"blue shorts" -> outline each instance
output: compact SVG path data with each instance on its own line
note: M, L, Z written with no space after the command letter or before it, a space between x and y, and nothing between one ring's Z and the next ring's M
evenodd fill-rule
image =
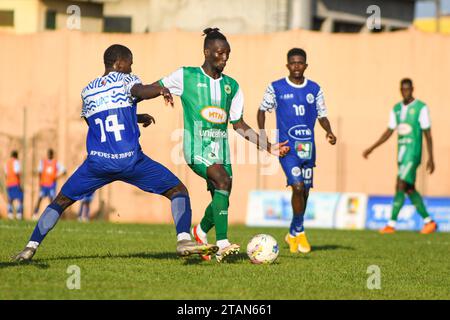
M306 188L308 189L313 187L313 170L314 164L308 163L300 159L297 155L289 154L284 157L279 159L280 163L287 178L287 185L292 185L297 184L303 182Z
M40 186L40 195L39 195L41 198L48 197L52 199L54 199L56 196L56 183L51 186Z
M20 187L21 186L10 186L12 187L7 187L7 192L8 198L10 201L15 200L19 200L23 202L23 193Z
M95 164L87 158L67 181L61 189L61 193L65 196L73 200L80 200L92 193L103 186L115 181L122 181L133 185L147 192L158 194L162 194L180 184L180 180L169 170L161 164L151 159L141 152L139 159L131 167L124 168L122 172L111 173Z

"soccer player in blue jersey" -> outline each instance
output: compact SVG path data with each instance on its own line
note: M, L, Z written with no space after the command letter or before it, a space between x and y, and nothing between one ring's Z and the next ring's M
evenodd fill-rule
M306 53L303 49L293 48L287 53L287 68L289 72L289 76L273 82L267 87L264 97L257 114L257 119L262 137L266 136L265 130L265 112L276 110L276 116L279 141L287 141L291 151L284 157L279 159L284 172L287 178L287 183L292 189L292 200L293 216L289 231L285 239L288 244L292 253L300 252L307 253L311 251L311 247L306 237L303 224L305 211L310 188L313 187L313 172L316 157L314 133L314 127L317 118L322 127L326 132L326 138L333 146L336 142L336 137L333 133L327 115L327 111L324 101L324 97L321 87L313 81L304 77L304 73L308 66Z
M137 115L137 103L144 99L151 99L163 95L165 101L174 104L169 90L150 85L143 85L136 75L131 74L132 54L127 47L120 45L112 45L104 53L105 71L103 75L94 79L82 91L83 106L81 115L89 126L87 137L87 158L67 181L55 199L43 212L24 250L14 257L15 261L31 260L40 244L48 233L56 224L64 210L77 201L105 185L117 180L129 183L145 191L162 195L170 200L177 233L177 253L182 256L194 254L213 254L219 250L217 246L205 244L201 245L191 240L190 231L192 213L188 191L181 181L170 171L144 154L139 143L140 133L138 123L148 124L150 115Z

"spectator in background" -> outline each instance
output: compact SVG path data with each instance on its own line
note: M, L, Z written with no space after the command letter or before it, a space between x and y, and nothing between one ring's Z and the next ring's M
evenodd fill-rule
M57 161L54 157L54 153L53 149L48 149L47 154L47 159L42 159L39 164L38 168L40 184L40 189L39 198L34 211L32 218L33 220L37 220L39 217L39 210L42 199L48 197L52 202L56 195L56 182L58 178L66 174L66 170L62 164Z
M18 205L16 209L16 217L19 221L23 219L23 194L21 186L21 168L20 163L18 159L18 153L15 149L11 153L11 157L7 161L4 167L5 174L6 178L6 182L8 202L8 219L13 220L14 218L14 206L13 204L14 200L18 200Z
M78 215L78 221L81 222L89 222L90 218L90 205L93 199L95 191L85 196L81 201L81 203Z

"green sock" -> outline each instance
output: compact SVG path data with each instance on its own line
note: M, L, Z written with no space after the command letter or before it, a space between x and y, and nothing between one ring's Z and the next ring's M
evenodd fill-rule
M212 201L208 206L205 211L204 217L202 219L200 223L201 230L202 230L206 233L211 230L214 226L214 219L212 205Z
M216 230L216 240L222 240L227 239L228 221L229 194L229 192L224 190L215 190L212 203L211 202L214 221L214 223Z
M393 204L391 220L396 221L397 221L398 216L401 209L404 203L405 199L405 193L401 191L397 191L395 195Z
M411 201L416 208L418 212L421 216L424 220L425 219L429 217L429 215L426 209L421 196L417 191L413 191L410 195L409 193L409 197Z

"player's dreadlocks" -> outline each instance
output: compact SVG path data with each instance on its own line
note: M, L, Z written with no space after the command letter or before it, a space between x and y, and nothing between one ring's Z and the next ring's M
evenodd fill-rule
M409 78L403 78L401 81L401 85L406 84L407 84L412 87L413 85L413 83L411 79Z
M114 44L107 48L104 53L104 61L105 67L112 67L116 61L120 59L124 59L132 55L131 50L128 48L122 45L118 44Z
M221 29L217 28L207 28L203 30L203 36L207 35L206 36L204 42L204 49L206 49L212 41L219 40L227 41L226 37L219 31Z
M293 56L300 56L304 57L306 63L307 58L307 54L306 53L303 49L297 48L293 48L288 51L287 57L288 61L290 57Z

